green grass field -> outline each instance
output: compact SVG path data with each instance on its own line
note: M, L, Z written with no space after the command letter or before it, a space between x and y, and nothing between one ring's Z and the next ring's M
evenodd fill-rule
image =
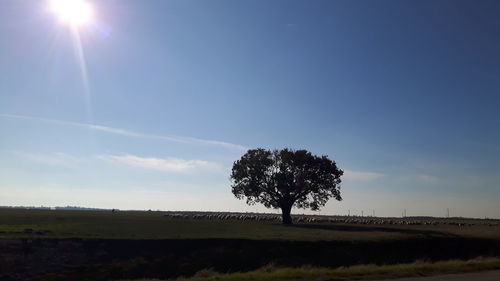
M292 226L284 226L277 222L228 220L188 219L174 219L165 217L162 212L113 212L90 211L67 211L0 209L0 238L85 238L108 239L193 239L218 238L272 240L296 240L313 241L324 240L328 241L337 240L369 240L402 239L414 237L443 236L453 236L500 239L500 226L477 225L461 227L453 225L420 225L416 226L388 225L326 224L299 224Z

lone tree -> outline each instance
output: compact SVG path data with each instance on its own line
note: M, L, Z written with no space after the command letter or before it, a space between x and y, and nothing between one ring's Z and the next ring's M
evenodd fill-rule
M246 198L247 204L252 205L256 203L261 203L268 208L281 208L283 224L292 224L291 211L293 206L304 209L318 210L332 197L338 200L342 200L340 193L340 184L343 171L337 167L335 162L331 160L326 156L316 156L305 150L296 150L287 149L270 151L262 148L248 150L239 160L234 162L231 175L232 185L232 193L239 199Z

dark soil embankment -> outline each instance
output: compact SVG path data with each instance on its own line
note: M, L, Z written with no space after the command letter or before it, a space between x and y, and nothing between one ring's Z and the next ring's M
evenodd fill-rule
M345 266L357 264L391 264L412 262L416 260L426 260L433 261L451 259L467 259L479 256L500 256L500 241L494 240L453 237L430 237L400 240L351 242L345 241L321 241L317 242L299 241L221 239L136 240L70 239L0 240L0 280L110 280L147 277L154 278L168 278L191 275L202 269L211 268L219 272L246 271L258 268L271 263L287 266L296 266L309 265L331 267Z

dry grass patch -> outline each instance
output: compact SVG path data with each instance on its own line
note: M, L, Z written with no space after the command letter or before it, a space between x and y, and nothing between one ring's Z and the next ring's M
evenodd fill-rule
M385 265L381 266L375 265L359 265L347 267L334 268L324 268L305 266L298 268L282 268L271 265L254 271L231 273L218 273L210 269L206 269L189 278L184 278L170 279L177 281L253 281L259 280L270 281L293 280L299 281L314 280L320 281L335 280L386 279L405 277L437 275L438 274L461 273L500 269L500 258L479 258L471 260L457 260L443 261L431 263L427 262L417 262L409 264ZM142 279L134 281L162 281L157 279Z

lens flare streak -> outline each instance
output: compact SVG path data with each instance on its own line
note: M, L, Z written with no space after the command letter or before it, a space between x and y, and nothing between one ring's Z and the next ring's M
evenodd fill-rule
M49 10L59 18L60 22L68 26L70 30L75 55L80 72L83 86L83 91L84 95L87 118L89 122L93 121L91 106L89 83L88 73L81 35L81 29L92 22L94 15L93 7L87 0L49 0Z
M93 121L91 106L90 89L88 75L87 66L81 38L79 30L73 27L71 30L74 51L80 70L84 93L85 102L87 118L89 122Z

